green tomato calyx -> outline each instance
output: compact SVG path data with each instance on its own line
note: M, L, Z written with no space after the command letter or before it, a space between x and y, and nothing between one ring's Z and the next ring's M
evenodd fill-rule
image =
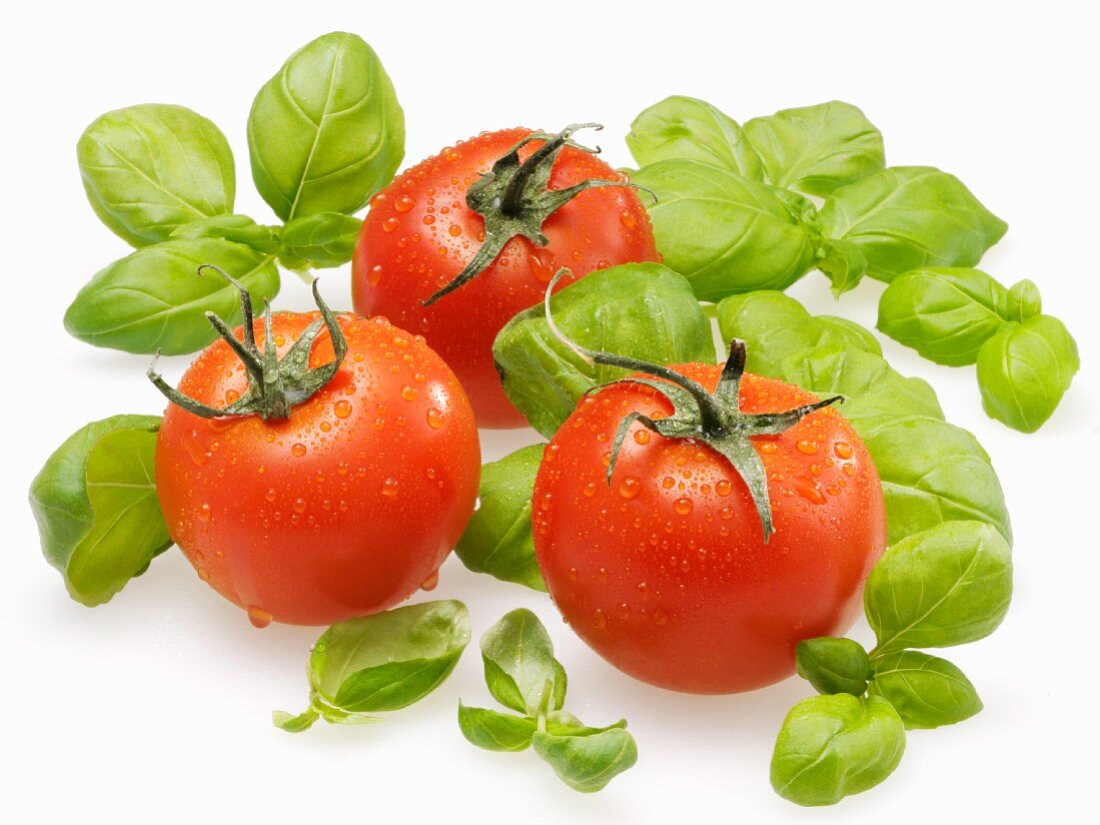
M273 335L270 302L265 298L263 351L258 347L254 330L254 317L250 293L241 283L221 269L210 264L202 264L196 272L201 276L205 269L211 269L239 290L243 324L243 341L239 340L226 322L213 312L206 312L205 317L245 365L250 389L238 399L222 409L213 408L183 394L171 386L155 371L156 359L147 371L147 376L168 400L190 413L205 418L220 418L258 415L265 420L286 420L292 407L309 399L333 378L347 353L347 341L334 315L319 294L317 279L312 282L313 297L323 317L312 322L284 356L279 359ZM332 361L319 367L309 367L309 355L323 326L328 330L335 355Z

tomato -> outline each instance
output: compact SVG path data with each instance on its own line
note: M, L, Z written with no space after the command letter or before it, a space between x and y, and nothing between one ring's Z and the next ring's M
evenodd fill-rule
M490 349L497 333L515 314L541 301L548 282L559 267L569 267L576 277L617 264L659 260L647 214L634 190L623 185L585 189L547 218L540 228L549 242L544 248L521 236L513 237L482 273L426 308L421 303L458 276L484 241L485 219L466 204L467 189L532 130L516 128L487 133L455 145L407 170L374 199L359 236L353 260L353 297L356 310L363 315L383 315L400 327L422 334L452 368L468 393L480 424L487 427L523 427L524 419L505 397ZM588 179L623 181L622 177L593 154L566 145L553 162L547 187L557 191ZM543 142L533 140L518 155L526 160Z
M480 462L477 427L464 392L450 369L423 341L380 318L366 319L345 315L336 318L347 344L347 354L333 377L309 398L292 407L287 418L266 420L257 415L209 419L170 404L159 433L156 456L156 491L172 537L205 581L224 597L246 609L255 625L272 621L319 625L390 608L430 581L464 529L476 501ZM178 391L201 403L219 408L240 399L249 389L244 366L223 339L209 346L187 370ZM288 351L319 313L274 313L272 335L281 356ZM313 369L334 360L332 337L323 331L312 347L308 362ZM263 328L258 320L253 329L262 342Z
M675 410L666 395L637 383L617 383L583 399L548 446L533 491L534 539L539 564L552 597L567 622L599 654L626 673L664 688L699 693L730 693L762 687L793 674L795 646L801 639L844 632L859 613L862 584L886 545L885 506L877 472L851 425L832 407L818 408L778 435L752 436L749 440L762 461L775 531L765 543L760 515L744 480L722 454L696 438L666 438L634 421L621 444L609 486L607 475L615 434L625 415L635 411L659 420ZM742 413L783 412L818 399L793 385L745 373L738 388ZM719 366L692 364L672 368L713 392L722 370Z

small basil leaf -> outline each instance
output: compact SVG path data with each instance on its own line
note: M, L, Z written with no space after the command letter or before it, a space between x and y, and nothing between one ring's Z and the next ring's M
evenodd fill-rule
M716 356L710 324L686 280L667 267L656 263L635 263L594 272L556 293L550 301L555 323L566 336L580 344L656 363L715 362ZM507 395L540 433L549 438L574 410L580 397L595 386L624 377L626 370L591 363L561 341L550 329L541 303L515 316L497 335L492 352Z
M694 160L665 160L642 168L631 180L656 195L656 202L647 206L657 244L666 265L687 278L699 300L716 301L728 295L760 289L784 289L799 279L815 264L817 230L805 224L804 200L795 201L791 195L732 172Z
M480 503L455 549L456 554L467 568L474 572L489 574L501 580L521 584L542 592L546 591L535 554L530 518L532 490L545 446L537 444L520 449L497 461L485 464L482 469L478 498Z
M634 765L637 761L637 746L631 734L618 726L598 732L582 735L557 735L540 731L533 734L532 743L535 750L543 760L549 763L559 777L572 788L580 792L589 793L601 790L616 776Z
M712 105L694 98L679 96L671 96L646 109L633 121L630 133L625 137L628 147L639 166L646 166L664 160L680 159L701 161L753 179L762 180L762 170L759 158L737 123Z
M258 252L265 254L273 253L278 249L280 230L276 227L259 225L252 219L244 215L233 214L217 216L192 222L179 227L171 233L171 239L187 239L208 238L221 239L247 246Z
M872 658L905 648L944 647L971 642L989 635L999 625L1007 611L1012 594L1012 566L1010 549L1002 535L990 525L978 522L948 521L938 526L904 538L890 547L868 577L864 593L864 603L868 620L879 641Z
M867 259L857 245L848 241L832 239L822 239L821 244L822 257L816 262L817 268L830 279L832 291L837 297L857 286L867 271Z
M870 694L880 696L891 703L908 729L934 728L963 721L981 711L982 703L974 687L960 669L948 661L919 651L901 650L878 658L874 664L874 677L870 685Z
M881 346L873 334L858 323L842 317L827 315L819 315L815 317L818 324L822 325L830 332L842 338L848 347L882 357Z
M182 106L145 104L108 112L97 119L84 131L77 144L78 161L85 190L96 215L114 232L136 248L166 240L174 229L190 222L232 212L235 190L234 160L226 137L211 121Z
M291 55L276 75L259 90L249 115L247 129L253 179L262 197L283 221L324 212L353 213L364 207L371 196L391 180L404 155L404 116L389 78L372 48L357 35L335 32L318 37Z
M485 750L515 752L524 750L530 746L532 737L537 727L534 719L506 714L491 710L464 706L460 702L458 714L459 726L464 736L472 744Z
M796 648L796 668L799 675L808 681L821 694L847 693L858 697L865 693L872 674L870 659L862 646L851 640L843 638L822 637L799 642Z
M546 732L553 735L564 736L588 736L616 729L624 729L628 726L625 719L604 727L593 727L585 725L579 720L569 714L560 711L548 716L546 723Z
M882 135L856 106L839 101L780 111L770 116L754 118L744 124L744 133L760 158L765 172L764 180L772 185L794 189L809 194L825 196L838 187L851 183L883 169L885 162Z
M339 213L327 212L294 219L287 222L281 233L281 254L297 260L305 261L308 266L322 268L339 266L351 259L362 220Z
M843 694L813 697L800 702L788 714L778 735L771 762L770 772L771 784L780 796L801 806L834 805L846 796L868 790L886 779L899 764L905 748L905 729L901 719L889 702L878 697L863 699Z
M506 707L531 716L537 715L540 711L547 685L551 685L549 710L560 710L564 701L567 683L565 671L559 662L554 658L552 642L544 627L535 614L529 610L520 608L508 613L481 638L481 647L487 685L494 698Z
M1021 323L1009 323L982 345L977 357L977 378L984 410L991 417L1017 430L1028 433L1036 431L1048 420L1057 407L1080 367L1079 352L1075 341L1061 321L1049 315L1036 315Z
M1006 319L1020 322L1025 321L1040 313L1042 308L1041 298L1038 288L1032 281L1025 279L1013 285L1008 292L1007 312Z
M282 711L273 711L272 716L273 724L277 727L288 732L295 733L304 731L311 727L314 722L319 718L318 712L312 708L300 714L295 715Z
M201 264L215 264L236 278L250 291L254 306L262 306L263 299L273 297L279 289L279 275L272 258L239 244L217 239L171 240L138 250L101 270L82 288L66 312L65 325L71 335L94 345L141 353L185 354L201 349L218 336L204 315L208 310L217 314L232 327L241 321L239 294L236 288L214 273L197 274Z
M867 275L888 282L901 273L925 266L973 266L987 250L1004 235L1008 225L986 209L956 177L931 167L891 167L832 191L819 215L825 234L830 238L847 240L857 245L865 256L868 264Z

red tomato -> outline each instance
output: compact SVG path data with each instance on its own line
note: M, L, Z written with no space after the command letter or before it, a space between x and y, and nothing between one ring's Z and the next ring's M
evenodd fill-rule
M386 609L406 598L435 573L463 531L476 501L480 464L478 436L472 410L452 371L423 341L381 320L342 316L338 318L349 352L332 380L309 399L290 409L289 419L264 421L258 415L207 420L170 404L159 433L156 457L156 491L171 534L203 579L226 598L245 608L256 625L276 621L317 626ZM198 401L221 409L248 390L244 367L223 339L208 347L186 372L178 389ZM282 356L319 313L275 313L272 332ZM333 361L332 341L324 330L312 348L310 365L317 366ZM255 322L256 335L262 342L263 322Z
M885 547L885 504L876 470L852 426L831 407L815 411L780 435L751 437L766 471L776 531L765 544L760 519L745 483L722 455L695 439L667 439L634 423L625 439L609 486L606 479L611 444L623 416L635 410L653 418L666 417L674 410L667 398L649 387L620 382L584 399L551 441L538 474L533 495L534 540L540 567L555 603L574 630L603 657L628 674L661 687L697 693L730 693L762 687L793 674L795 646L800 639L842 633L859 613L862 584ZM746 373L740 387L741 410L747 413L785 411L818 399L793 385ZM722 368L692 363L675 369L713 391Z
M497 332L517 313L539 302L552 275L561 267L568 266L576 277L621 263L659 260L648 217L634 190L627 187L604 187L585 190L552 214L541 227L550 244L542 248L522 237L512 238L492 264L473 280L426 308L420 304L461 272L484 238L484 219L465 204L466 189L532 130L516 128L488 133L460 143L407 170L374 199L359 236L353 260L353 297L356 310L362 315L383 315L401 327L422 334L455 372L468 393L480 425L488 427L522 427L526 421L505 397L490 351ZM590 153L566 146L554 163L548 188L562 189L587 179L623 180L611 167ZM535 140L519 152L524 160L542 143Z

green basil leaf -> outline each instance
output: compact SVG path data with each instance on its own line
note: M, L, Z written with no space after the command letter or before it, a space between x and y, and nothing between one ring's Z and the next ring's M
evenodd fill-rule
M860 644L845 638L820 637L799 642L796 648L796 668L799 675L808 681L821 694L847 693L859 697L867 691L868 681L872 675L871 663L866 652Z
M280 228L256 224L254 220L244 215L233 214L217 216L196 221L179 227L171 233L171 239L200 239L207 238L220 239L247 246L266 255L277 251L280 238Z
M839 100L811 106L782 110L770 116L754 118L745 123L744 132L762 162L766 183L824 197L838 187L854 182L884 168L885 160L882 135L857 107Z
M534 749L544 761L548 762L560 778L573 789L585 793L597 792L603 788L616 776L633 766L637 761L637 747L632 735L619 726L583 735L572 734L560 735L539 731L533 735L532 742Z
M1041 297L1037 287L1032 281L1025 279L1013 285L1008 291L1007 314L1007 319L1020 322L1025 321L1040 313L1042 308Z
M980 522L948 521L938 526L904 538L890 547L868 577L864 592L864 603L868 620L879 642L871 658L905 648L946 647L971 642L989 635L999 625L1007 611L1012 594L1012 561L1008 542L991 526Z
M43 552L49 563L62 572L70 596L84 605L93 606L107 602L132 578L144 571L154 557L172 544L156 496L154 476L154 454L160 418L153 416L121 415L88 424L72 435L50 456L30 487L30 504L38 525Z
M556 324L568 338L587 346L663 364L699 361L714 364L716 356L710 324L688 282L669 268L658 263L634 263L594 272L554 294L550 306ZM507 395L540 433L549 438L574 410L578 399L595 386L624 377L626 370L590 363L552 333L541 303L515 316L498 334L492 351Z
M848 347L882 357L881 345L871 332L856 322L838 316L824 315L817 315L816 322L844 340Z
M192 221L232 212L235 192L235 173L232 152L224 135L211 121L182 106L158 104L144 104L109 112L96 119L82 134L77 145L78 162L85 190L93 209L107 227L136 248L166 240L174 229Z
M867 259L857 245L848 241L833 239L821 239L822 256L816 263L817 268L830 279L832 291L836 297L855 288L866 274L867 266Z
M632 123L626 142L636 162L642 167L666 160L694 160L713 165L746 177L761 180L763 172L759 158L738 124L715 107L701 100L680 96L671 96L644 110Z
M247 130L253 179L262 197L283 221L324 212L354 213L366 205L370 197L392 179L404 155L404 116L389 78L372 48L357 35L335 32L318 37L294 53L256 96L249 115Z
M868 790L886 779L899 764L905 748L905 729L901 719L888 701L874 696L863 699L843 694L813 697L799 703L788 714L778 735L771 762L770 775L773 788L784 798L803 806L831 805L850 795Z
M323 268L340 266L351 259L362 220L341 213L327 212L294 219L287 222L281 233L281 255L294 260L305 262L305 266ZM298 265L296 269L304 268Z
M460 702L458 714L459 725L464 737L472 744L485 750L515 752L524 750L530 746L532 737L537 727L534 719L506 714L491 710L464 706Z
M949 661L919 651L900 650L877 659L874 664L874 677L870 685L870 693L881 697L890 702L908 729L921 729L934 728L963 721L981 711L982 703L974 687L961 670Z
M956 177L931 167L891 167L835 190L826 200L819 219L828 238L847 240L857 245L867 259L867 275L888 282L901 273L927 266L972 266L978 262L986 250L1004 235L1008 225L986 209Z
M553 657L553 646L548 634L536 615L529 610L520 608L510 612L484 634L480 642L487 685L494 698L508 708L535 717L540 711L549 686L549 711L561 710L568 684L563 666Z
M665 160L642 168L631 180L655 195L657 200L647 207L658 247L667 265L687 278L700 300L718 300L728 295L759 289L786 289L815 265L817 228L805 225L805 199L794 201L795 196L712 165L693 160Z
M1021 323L1009 323L982 345L977 357L977 377L984 410L991 417L1019 431L1030 433L1040 428L1053 414L1080 367L1079 352L1075 341L1061 321L1049 315L1036 315Z
M248 289L256 306L278 293L279 275L272 258L239 244L217 239L171 240L138 250L101 270L81 289L65 314L65 327L74 337L92 344L137 353L183 354L201 349L218 336L204 315L211 310L232 326L242 321L238 289L213 273L196 274L200 264L214 264L235 277Z
M282 711L273 711L272 716L273 724L283 730L293 733L301 732L307 730L319 717L318 712L312 708L300 714L295 715Z
M924 357L937 363L956 366L975 363L980 346L1002 327L1008 315L1009 291L993 278L980 270L964 268L922 268L899 276L892 281L880 298L877 327L884 333L900 343L914 349Z
M520 449L497 461L485 464L482 469L478 496L480 504L455 548L455 553L467 568L474 572L489 574L503 581L514 582L545 593L546 587L536 560L530 518L533 486L546 445L537 444Z

